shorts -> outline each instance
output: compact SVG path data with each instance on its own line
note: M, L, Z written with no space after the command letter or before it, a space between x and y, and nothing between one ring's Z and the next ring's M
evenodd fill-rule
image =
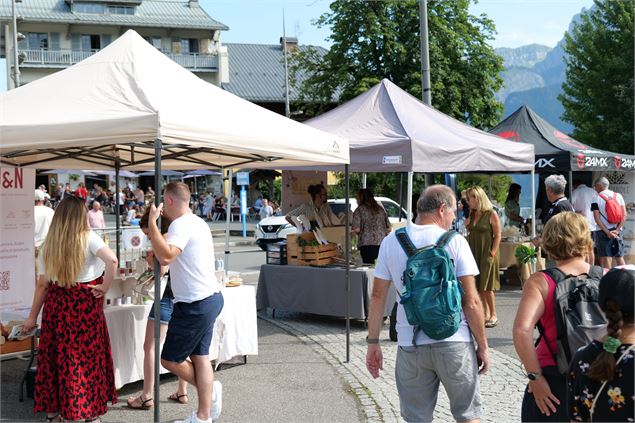
M190 303L178 302L174 304L173 310L161 356L164 360L178 363L182 362L191 355L205 356L209 354L209 349L212 338L214 324L224 305L222 293L218 292L204 299Z
M173 305L172 299L168 298L162 298L160 302L160 324L168 324L171 319L174 303ZM150 311L148 317L149 320L155 320L154 315L154 303Z
M612 240L601 230L594 232L594 239L596 248L598 253L598 257L624 257L624 243L621 237Z
M474 345L469 342L440 342L431 344L415 346L402 346L398 347L395 373L402 418L408 422L432 422L439 389L439 383L442 382L450 401L450 409L455 420L462 421L481 418L481 403L477 360Z

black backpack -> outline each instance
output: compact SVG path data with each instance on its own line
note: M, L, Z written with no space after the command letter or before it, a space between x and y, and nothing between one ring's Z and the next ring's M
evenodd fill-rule
M607 321L605 316L598 303L599 291L599 282L604 273L603 268L599 266L591 266L588 273L577 275L566 275L557 268L552 268L541 271L553 279L556 284L554 295L556 332L557 336L557 352L552 351L549 343L544 339L548 349L554 357L560 373L564 374L568 371L570 362L573 356L578 349L588 344L593 340L599 339L605 334ZM536 347L546 331L539 321L536 325L540 334L535 343Z

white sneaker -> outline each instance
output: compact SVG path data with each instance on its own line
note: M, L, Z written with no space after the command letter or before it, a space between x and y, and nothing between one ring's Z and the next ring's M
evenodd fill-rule
M215 421L219 419L222 411L222 385L220 381L216 380L213 383L213 398L211 412L211 421Z
M173 423L212 423L212 419L210 418L206 420L202 420L197 417L196 411L194 411L189 417L184 420L178 420Z

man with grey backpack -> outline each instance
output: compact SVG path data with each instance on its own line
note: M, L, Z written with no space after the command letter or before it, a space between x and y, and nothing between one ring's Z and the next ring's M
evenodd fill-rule
M462 236L449 230L456 215L456 199L452 189L442 185L434 185L425 190L417 202L417 218L414 225L390 234L382 241L377 261L368 321L368 329L366 367L375 379L383 368L383 358L380 345L383 311L390 284L394 284L400 296L397 314L398 349L396 364L396 379L402 418L408 422L432 422L440 383L444 386L450 401L451 411L455 420L463 422L479 422L482 413L478 374L485 374L489 367L489 351L485 334L483 309L476 288L474 277L479 271L467 242Z

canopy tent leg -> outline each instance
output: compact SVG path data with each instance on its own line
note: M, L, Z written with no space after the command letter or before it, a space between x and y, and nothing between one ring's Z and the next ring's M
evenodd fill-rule
M350 244L351 246L350 237L351 237L350 230L350 218L349 214L350 206L349 165L345 163L345 256L346 260L345 273L346 297L346 358L345 362L350 363L350 296L351 292L350 281Z
M232 194L232 188L233 170L229 168L228 173L228 186L226 206L226 220L225 241L224 264L224 269L228 268L230 250L229 252L230 221L231 215L231 202L230 198Z
M492 187L492 175L490 172L488 180L488 197L490 200L491 202L493 190Z
M114 208L115 212L116 242L116 255L118 262L121 262L121 254L120 249L121 235L120 230L121 232L120 210L119 206L120 198L119 173L120 169L120 160L118 156L119 154L117 150L115 161L115 194L113 197L115 205Z
M406 202L407 200L407 211L408 221L407 223L408 225L412 224L412 209L413 203L412 205L413 189L413 178L414 172L410 171L409 170L407 177L407 197Z
M362 188L367 188L367 173L365 172L363 173L362 174Z
M400 172L399 183L399 203L400 211L403 207L403 172ZM399 223L402 220L401 211L399 213Z
M568 175L568 198L571 203L572 199L572 193L573 189L572 182L572 172L573 171L569 170Z
M160 346L160 324L155 323L154 326L154 382L154 405L154 422L160 422L160 401L157 400L160 398ZM157 208L161 202L162 191L161 182L162 178L161 173L161 163L162 139L155 139L154 143L155 155L155 196L154 203ZM155 292L154 297L155 299L153 307L155 316L160 316L160 306L161 290L160 283L155 283L154 288ZM154 281L161 281L161 266L155 257L154 262ZM161 216L156 224L161 228Z
M531 222L532 220L531 229L531 237L534 238L536 237L536 197L535 174L535 170L531 169Z

